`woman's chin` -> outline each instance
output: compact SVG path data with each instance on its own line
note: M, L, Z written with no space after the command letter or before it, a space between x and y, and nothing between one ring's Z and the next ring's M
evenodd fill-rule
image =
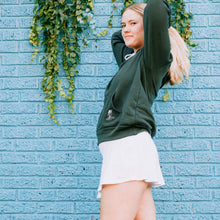
M125 42L126 46L130 48L134 48L132 43L126 42L126 44Z

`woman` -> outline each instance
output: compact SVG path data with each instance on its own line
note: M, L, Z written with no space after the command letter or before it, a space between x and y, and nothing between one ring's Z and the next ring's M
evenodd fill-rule
M102 171L98 193L98 198L101 198L101 207L100 220L155 220L156 216L154 204L151 191L151 186L160 186L165 184L160 168L157 150L152 139L156 131L154 118L152 114L151 107L159 89L168 81L172 84L181 82L183 79L183 71L188 76L189 66L188 51L184 42L174 28L170 27L170 9L166 0L149 0L147 6L143 3L135 4L128 7L124 10L122 17L122 29L112 35L112 47L117 62L119 66L119 70L109 83L106 89L105 94L104 106L99 118L97 129L98 144L103 157Z

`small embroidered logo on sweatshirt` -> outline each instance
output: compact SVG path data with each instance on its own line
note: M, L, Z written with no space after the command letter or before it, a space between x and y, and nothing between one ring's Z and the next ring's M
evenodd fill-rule
M108 120L113 120L115 118L112 114L112 112L113 114L112 109L109 109L107 113L107 114L106 120L110 121Z

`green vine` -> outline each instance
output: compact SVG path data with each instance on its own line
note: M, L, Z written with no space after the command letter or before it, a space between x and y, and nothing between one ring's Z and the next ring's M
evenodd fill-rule
M45 54L41 60L44 61L45 74L41 83L43 91L46 95L45 100L48 104L49 116L55 123L59 124L55 117L55 102L57 90L63 98L65 96L73 114L73 104L75 85L75 77L78 73L77 66L80 62L80 55L81 51L80 46L80 39L82 38L83 45L87 46L87 40L85 32L90 26L92 19L94 9L92 0L72 0L68 1L62 0L36 0L35 4L33 20L32 20L29 38L30 43L35 47L35 51L32 55L32 58L35 58L38 52L39 45L44 48ZM62 64L69 84L68 87L68 91L65 93L63 89L62 81L59 77L59 73L61 72L59 58L60 47L62 47Z

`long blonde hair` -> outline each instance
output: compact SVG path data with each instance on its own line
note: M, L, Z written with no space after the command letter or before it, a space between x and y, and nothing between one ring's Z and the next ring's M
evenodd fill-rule
M186 79L189 77L190 62L189 57L189 49L188 49L186 44L176 29L172 27L169 27L168 31L169 31L170 42L171 46L171 53L173 57L173 61L172 62L169 70L168 73L170 77L170 81L169 81L171 85L177 84L183 81L184 79L184 74ZM145 3L136 3L138 4L133 4L127 7L123 12L123 13L128 9L134 10L136 12L142 15L143 17L144 12L144 8L145 8L147 4Z

